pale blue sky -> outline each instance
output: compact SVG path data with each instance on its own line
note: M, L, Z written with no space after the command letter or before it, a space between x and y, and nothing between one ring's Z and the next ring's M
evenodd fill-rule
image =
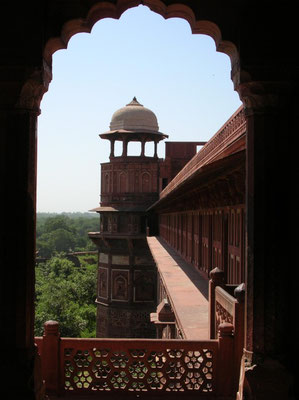
M94 25L91 34L82 33L72 37L66 50L60 50L53 55L53 80L41 103L41 113L38 123L38 186L37 209L41 212L64 212L87 211L99 205L100 179L100 163L108 161L110 151L109 142L99 138L99 134L108 130L112 114L132 100L135 95L139 102L156 113L160 131L169 135L169 140L178 141L195 141L208 140L241 104L238 94L234 92L230 74L231 67L229 56L216 52L214 42L210 37L203 35L192 35L189 24L183 19L174 18L165 20L159 15L152 12L144 5L125 11L120 20L104 19ZM161 141L158 148L159 157L164 157L164 145Z

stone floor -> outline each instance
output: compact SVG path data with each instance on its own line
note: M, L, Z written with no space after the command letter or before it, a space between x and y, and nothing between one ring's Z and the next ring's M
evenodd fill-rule
M162 280L170 299L172 307L176 317L177 322L184 336L184 339L195 340L209 340L208 309L208 280L202 277L198 271L189 264L161 239L157 237L148 237L147 240L158 269Z

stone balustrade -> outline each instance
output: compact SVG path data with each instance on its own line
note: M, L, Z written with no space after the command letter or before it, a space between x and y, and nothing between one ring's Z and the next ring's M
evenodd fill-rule
M219 324L219 335L217 339L209 340L166 340L144 339L99 339L61 338L59 334L59 324L54 321L47 321L45 325L45 331L44 336L35 339L42 363L42 372L46 393L50 396L80 394L85 396L97 393L112 398L117 394L130 396L135 398L143 395L158 396L162 394L172 396L176 394L183 397L210 398L216 399L220 398L234 399L237 389L234 384L233 370L234 340L233 325L228 323Z

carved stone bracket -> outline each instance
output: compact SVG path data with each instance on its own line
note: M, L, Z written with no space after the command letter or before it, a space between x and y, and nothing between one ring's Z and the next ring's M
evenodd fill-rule
M5 67L1 68L1 75L3 79L0 78L0 108L5 112L9 110L33 112L38 115L40 112L40 103L45 92L48 90L49 84L52 78L52 68L43 60L40 66L28 67L21 65L15 65L9 69Z
M40 112L39 106L43 95L47 90L51 77L51 70L44 65L40 68L29 69L22 66L15 66L10 69L4 68L1 69L1 73L3 80L0 77L0 109L5 112L8 111L17 110L30 111L39 114Z
M239 94L240 98L243 102L246 116L250 115L253 113L257 113L274 112L278 109L285 106L287 98L291 91L291 83L286 81L287 82L280 82L250 81L245 83L240 84L236 89Z
M49 84L52 78L52 69L44 60L41 69L34 69L30 74L23 85L16 105L17 109L28 109L33 110L40 113L40 103L44 94L48 90Z

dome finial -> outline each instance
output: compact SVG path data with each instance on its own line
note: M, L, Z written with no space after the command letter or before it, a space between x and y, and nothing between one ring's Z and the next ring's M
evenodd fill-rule
M139 103L136 97L137 96L134 96L132 101L126 105L129 106L141 106L143 105Z

